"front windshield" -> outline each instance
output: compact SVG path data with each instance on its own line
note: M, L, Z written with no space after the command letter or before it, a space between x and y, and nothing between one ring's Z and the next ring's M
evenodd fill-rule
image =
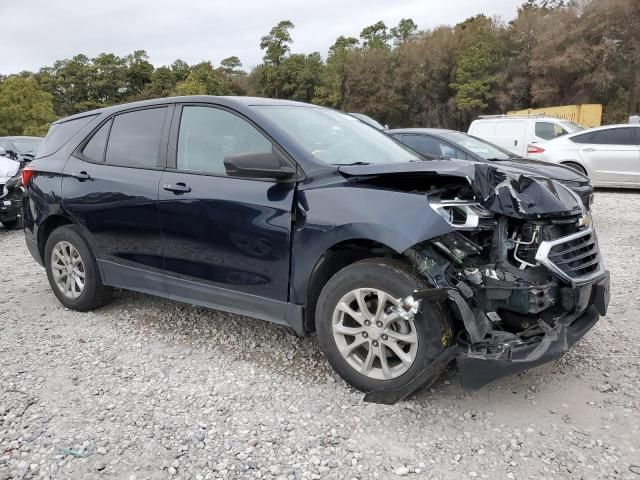
M585 129L581 126L573 122L569 121L561 121L560 123L567 129L569 133L574 133Z
M371 126L380 130L385 130L386 128L381 124L372 118L367 116L367 115L356 113L350 113L348 114L358 119Z
M42 139L15 139L11 141L20 154L28 154L35 155L38 149L42 142Z
M352 116L329 109L318 107L284 106L256 106L255 108L301 144L316 158L327 163L337 165L406 163L411 161L424 160L421 156L385 134L363 123Z
M441 134L442 137L456 143L465 148L471 151L485 160L506 160L517 157L514 154L493 144L472 136L459 132L446 132Z

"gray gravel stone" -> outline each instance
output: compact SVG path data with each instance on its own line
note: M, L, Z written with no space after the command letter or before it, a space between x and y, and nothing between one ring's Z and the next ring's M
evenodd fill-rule
M228 479L392 479L398 477L436 479L639 479L628 467L639 462L640 448L640 294L640 192L597 191L594 217L602 250L612 274L612 295L609 314L562 359L472 392L462 391L453 368L431 389L394 406L364 404L361 396L336 376L320 353L314 337L301 339L281 326L129 292L117 291L111 304L88 314L63 309L49 290L44 270L29 257L21 231L0 231L0 479L29 478Z

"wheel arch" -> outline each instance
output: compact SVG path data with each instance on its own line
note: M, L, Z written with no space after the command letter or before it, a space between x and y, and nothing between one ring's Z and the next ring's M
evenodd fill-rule
M571 169L573 165L574 165L580 168L581 172L583 172L588 178L592 178L592 175L588 167L581 160L575 159L565 159L567 160L562 160L558 163Z
M315 311L318 299L323 288L331 277L344 268L358 261L369 258L384 257L391 257L406 261L399 253L392 248L377 241L365 238L353 238L335 243L325 250L316 261L311 271L306 287L304 325L305 331L310 332L315 331Z
M51 215L38 227L37 240L38 251L44 263L44 251L48 238L55 229L65 225L73 225L74 223L68 216L57 214Z

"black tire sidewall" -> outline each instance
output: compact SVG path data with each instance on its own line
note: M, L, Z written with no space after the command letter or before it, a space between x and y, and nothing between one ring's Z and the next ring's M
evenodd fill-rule
M51 289L60 302L66 307L73 310L84 311L90 310L97 307L103 302L104 290L101 280L96 260L87 243L81 235L76 230L74 226L63 226L54 230L49 237L46 243L44 251L44 259L47 276ZM65 296L59 289L54 281L51 266L51 254L54 247L59 241L66 241L73 245L78 251L84 264L85 274L85 283L84 290L78 298L72 299Z
M409 268L400 262L384 259L376 259L357 262L341 270L329 280L321 292L316 309L316 329L320 346L331 365L342 378L357 389L367 392L380 389L389 390L403 387L410 382L442 353L451 342L450 327L440 304L423 301L421 311L415 316L415 325L418 338L418 349L415 362L402 376L388 380L378 380L367 377L356 371L341 355L335 342L332 331L332 318L335 307L340 299L348 292L358 288L377 288L386 292L397 298L404 298L414 290L428 288L422 280L410 273Z

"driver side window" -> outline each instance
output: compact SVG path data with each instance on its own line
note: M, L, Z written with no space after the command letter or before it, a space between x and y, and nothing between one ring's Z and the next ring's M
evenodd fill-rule
M177 168L186 171L192 171L225 176L226 172L224 163L225 157L252 154L264 154L272 152L272 143L250 123L236 115L221 109L202 106L185 106L182 110L179 132L177 155Z

